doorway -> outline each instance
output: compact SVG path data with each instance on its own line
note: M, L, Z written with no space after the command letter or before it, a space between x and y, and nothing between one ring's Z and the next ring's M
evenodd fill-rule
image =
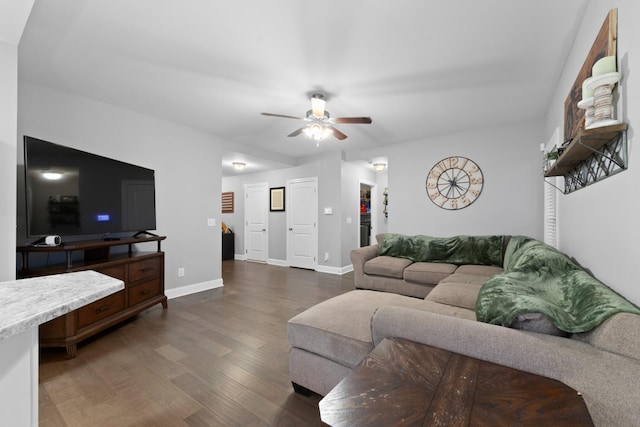
M375 184L369 182L361 181L359 185L360 196L359 201L359 247L362 247L371 245L373 240L376 216L376 202L377 198L375 194Z

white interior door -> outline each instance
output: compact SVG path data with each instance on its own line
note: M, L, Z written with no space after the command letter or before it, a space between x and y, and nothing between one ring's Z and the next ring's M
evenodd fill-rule
M268 183L260 183L258 184L245 184L245 252L247 260L255 261L266 262L267 258L268 244Z
M290 266L295 267L313 269L317 268L317 257L318 235L317 231L318 211L317 177L297 179L287 181L287 261Z

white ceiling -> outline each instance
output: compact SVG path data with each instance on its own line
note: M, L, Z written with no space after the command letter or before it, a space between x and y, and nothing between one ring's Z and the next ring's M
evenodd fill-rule
M245 173L297 164L303 158L342 149L350 161L367 160L376 155L385 155L389 145L462 130L528 120L543 116L589 0L392 0L326 0L319 2L296 0L179 0L36 0L19 46L19 77L28 81L85 96L210 132L226 140L223 174L231 174L230 161L239 160L249 163ZM262 111L303 117L310 106L309 95L316 90L325 93L331 117L370 116L374 123L336 125L349 138L341 142L332 137L318 146L303 135L291 139L286 136L307 122L262 116Z

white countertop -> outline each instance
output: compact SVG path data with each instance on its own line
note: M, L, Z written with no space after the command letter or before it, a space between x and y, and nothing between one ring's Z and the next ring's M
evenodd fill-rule
M39 325L97 300L124 289L124 281L93 271L82 271L78 272L45 276L4 282L0 282L0 340L4 339L23 332L34 326Z

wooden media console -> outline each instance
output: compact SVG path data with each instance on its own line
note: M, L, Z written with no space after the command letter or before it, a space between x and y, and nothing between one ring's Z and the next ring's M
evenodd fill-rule
M164 291L164 254L161 250L160 243L166 236L152 236L154 237L124 238L119 240L74 242L59 246L19 246L16 251L22 254L22 268L18 273L19 278L35 277L62 273L91 270L122 280L125 285L123 290L82 307L41 325L39 330L41 347L65 347L69 358L77 356L77 343L98 333L159 303L166 309L167 301ZM67 261L63 264L34 268L29 268L29 258L30 254L44 252L65 252ZM133 252L133 244L157 241L157 251L149 252ZM111 254L111 247L128 245L128 252ZM84 251L82 260L74 261L74 254L78 251Z

